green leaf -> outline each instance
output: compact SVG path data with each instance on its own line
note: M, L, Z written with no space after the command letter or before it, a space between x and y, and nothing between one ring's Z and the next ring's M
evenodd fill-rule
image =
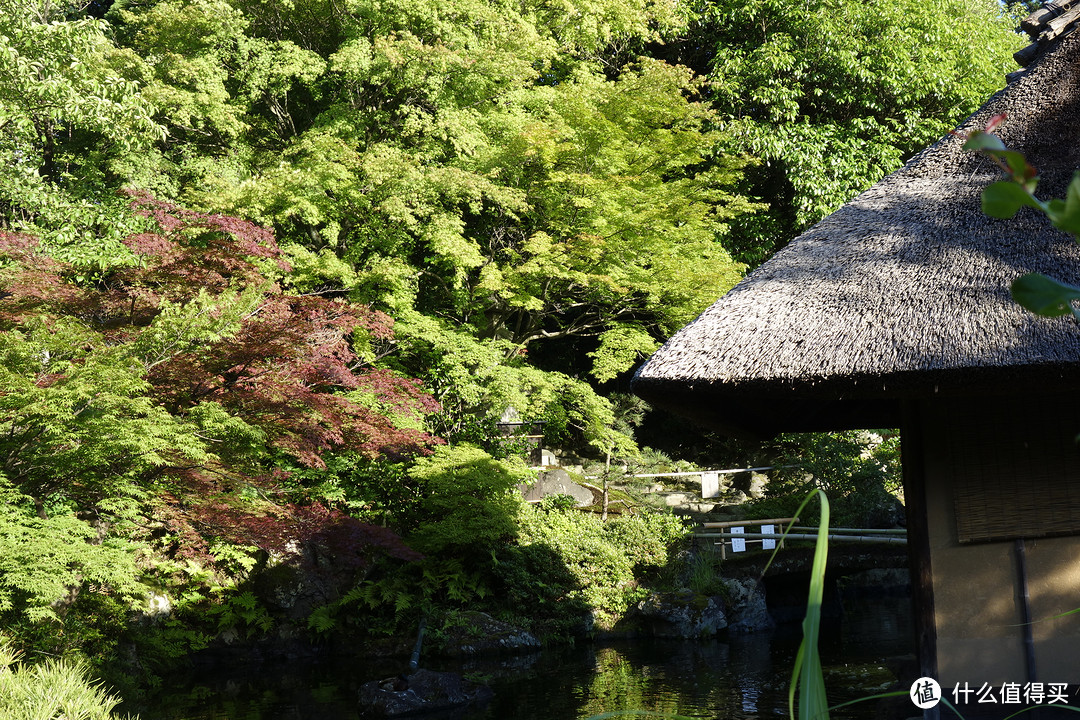
M830 716L818 646L828 549L828 534L830 518L830 507L827 496L821 489L815 489L802 502L795 513L796 517L801 516L809 501L816 497L821 507L819 524L812 563L806 615L803 621L803 638L795 659L789 689L789 719L796 720L796 694L798 698L798 720L827 720ZM766 565L766 570L776 555L776 549ZM791 530L789 526L784 535Z
M1019 278L1012 284L1011 291L1013 299L1029 311L1044 317L1057 317L1071 313L1080 320L1080 313L1073 307L1072 302L1080 299L1080 287L1065 284L1038 273L1029 273Z
M984 150L997 151L1004 151L1005 147L1002 141L996 136L992 134L984 132L980 132L970 136L963 146L962 150L969 151L980 151Z
M1022 206L1040 207L1038 201L1025 189L1013 181L999 181L985 188L982 194L982 211L992 217L1004 219L1012 218Z
M1060 212L1051 217L1055 227L1070 233L1080 240L1080 172L1076 172L1068 188L1063 206Z

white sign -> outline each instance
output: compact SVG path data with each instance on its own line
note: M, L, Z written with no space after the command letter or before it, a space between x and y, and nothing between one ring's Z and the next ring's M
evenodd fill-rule
M772 538L764 538L762 541L762 549L775 549L776 545L776 540ZM771 534L776 532L774 525L762 525L760 531L764 534Z
M731 543L733 552L744 552L746 549L746 540L742 538L738 538L732 537ZM733 535L741 535L745 532L743 527L732 527L729 532Z
M703 472L701 475L701 498L711 498L719 496L719 473L715 472Z

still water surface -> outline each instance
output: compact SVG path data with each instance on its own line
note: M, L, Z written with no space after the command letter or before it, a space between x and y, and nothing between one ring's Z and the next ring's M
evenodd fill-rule
M452 670L484 677L495 692L495 699L483 709L453 715L454 720L576 720L609 711L636 709L706 719L744 720L787 717L787 686L800 637L798 625L766 633L709 641L635 640L547 651L495 661L457 662L432 658L421 663L432 670ZM139 709L143 720L355 720L362 717L354 704L359 685L368 680L395 675L403 669L400 659L373 664L340 657L333 660L264 664L255 672L240 673L217 667L213 672L170 678L153 704ZM846 602L844 620L826 625L821 646L832 704L882 691L893 679L883 662L886 658L913 653L909 599L905 598L880 598ZM874 701L839 710L833 718L874 718Z

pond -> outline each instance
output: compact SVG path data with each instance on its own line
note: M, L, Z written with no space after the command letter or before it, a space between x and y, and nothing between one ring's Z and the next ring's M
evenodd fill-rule
M740 720L786 716L788 683L800 637L798 625L789 625L771 632L706 641L637 640L589 644L494 660L464 662L432 658L421 663L429 669L460 671L488 682L496 696L486 707L454 715L455 720L577 720L604 712L633 709L698 718ZM353 720L361 717L355 703L358 686L367 680L395 675L404 669L402 660L385 660L375 664L344 658L262 665L254 672L231 672L222 668L170 678L152 704L140 709L143 720ZM894 680L883 661L913 652L910 601L904 596L845 601L843 620L825 623L821 647L831 702L837 703L882 691ZM835 718L874 718L876 705L873 701L842 709Z

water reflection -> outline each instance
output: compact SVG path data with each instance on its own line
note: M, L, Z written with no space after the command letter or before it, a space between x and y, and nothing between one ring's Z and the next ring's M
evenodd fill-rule
M646 639L549 651L495 661L458 662L431 660L423 664L431 669L460 671L484 679L495 691L495 699L485 708L456 714L462 720L576 720L605 712L635 709L707 719L744 720L787 716L787 686L799 639L799 627L793 626L770 633L699 642L666 641ZM143 720L354 720L361 717L355 705L356 692L362 681L399 673L401 661L362 663L347 658L321 662L265 664L254 674L215 672L172 678L152 706L141 708ZM910 607L906 598L876 598L847 606L845 621L823 628L822 649L832 703L879 692L892 678L880 663L884 657L911 653ZM876 714L873 702L847 709L833 717L872 718Z

